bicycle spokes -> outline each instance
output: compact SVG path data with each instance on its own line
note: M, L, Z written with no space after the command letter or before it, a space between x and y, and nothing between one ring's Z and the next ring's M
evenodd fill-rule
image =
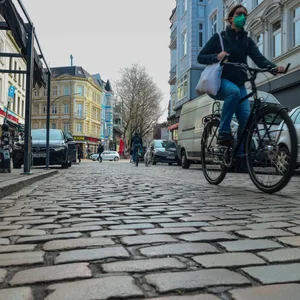
M293 125L285 111L281 109L268 107L267 109L262 110L255 120L250 126L250 133L247 140L246 148L247 162L251 178L258 188L266 192L272 193L281 189L286 185L292 175L294 168L293 164L295 148L293 139L295 132Z

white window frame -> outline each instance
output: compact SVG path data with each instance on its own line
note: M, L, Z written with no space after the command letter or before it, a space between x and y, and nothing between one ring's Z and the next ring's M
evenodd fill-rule
M182 58L186 56L187 54L187 30L184 30L182 34L182 47L181 51L182 55Z
M56 122L52 122L51 125L51 129L57 129L57 125Z
M63 95L67 95L65 96L70 95L71 91L70 90L70 86L64 86L63 89Z
M198 25L198 45L199 49L202 49L204 45L205 41L204 38L205 31L204 22L199 22ZM200 30L200 26L202 27Z
M84 87L79 85L77 87L77 93L79 96L83 96L84 92Z
M294 25L299 22L300 24L300 13L299 16L294 17L294 13L299 9L300 11L300 6L296 7L295 7L292 12L293 14L292 13L293 25L293 47L299 46L300 44L300 40L298 44L296 44L296 34L295 30L296 26ZM299 33L300 35L300 32Z
M218 12L216 11L211 15L210 19L211 31L211 36L215 33L219 32L218 31Z
M81 103L77 103L76 107L76 111L77 117L78 117L82 118L83 116L83 104ZM78 108L82 107L81 108L81 109Z
M81 123L77 123L76 126L76 132L81 133L82 133L83 128L83 124Z
M275 58L281 55L282 55L282 26L281 21L277 21L272 24L272 57ZM280 35L280 52L277 56L276 51L276 43L275 41L276 37L279 33ZM275 24L278 24L276 23L280 23L280 29L275 30L273 29Z
M64 132L70 131L69 130L69 122L64 122L64 126L63 124L64 128Z
M39 90L34 90L34 97L38 97L39 95Z
M58 96L58 86L53 86L52 91L52 95L54 96Z
M187 74L186 74L180 78L177 83L177 101L179 101L187 97L188 95L188 81Z
M51 110L52 114L57 114L57 106L55 103L53 106L52 104Z
M69 114L69 104L64 104L64 114Z
M263 55L264 53L264 36L262 32L261 32L255 36L255 41L257 45L258 48ZM261 36L261 40L259 41L258 42L258 37Z
M182 0L182 9L183 7L182 15L184 16L187 11L187 0Z

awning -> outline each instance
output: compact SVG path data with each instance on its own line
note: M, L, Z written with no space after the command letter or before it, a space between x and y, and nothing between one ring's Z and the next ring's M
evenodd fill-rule
M177 124L170 125L168 128L169 131L176 129L179 127L179 123L175 123Z

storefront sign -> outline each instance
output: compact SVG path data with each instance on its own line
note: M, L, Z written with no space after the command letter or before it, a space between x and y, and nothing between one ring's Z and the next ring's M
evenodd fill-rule
M15 117L10 114L8 114L7 118L12 121L16 123L19 123L19 119ZM4 110L0 109L0 115L4 117L6 116L6 112Z
M100 141L96 138L94 138L88 137L87 140L93 142L97 143Z
M84 141L85 139L85 137L83 136L74 136L74 140L76 141L76 140L80 141Z

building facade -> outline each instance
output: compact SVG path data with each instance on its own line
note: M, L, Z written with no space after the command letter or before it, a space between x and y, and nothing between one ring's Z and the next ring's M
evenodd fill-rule
M96 153L100 135L101 127L101 103L103 88L94 77L81 67L77 66L65 67L51 68L52 73L51 88L50 128L55 129L60 129L65 132L70 131L74 137L75 141L82 150L85 156L89 153ZM32 129L46 128L47 98L47 89L41 88L36 88L33 90L32 113Z
M201 49L214 33L222 31L224 26L223 15L223 0L176 0L176 6L172 12L170 19L171 24L170 31L170 58L171 58L169 83L170 85L170 95L168 121L172 139L176 140L180 111L183 104L197 97L195 90L196 85L205 66L201 65L197 62L197 57Z
M10 127L11 134L15 132L18 125L20 124L24 125L25 111L25 98L26 78L26 74L10 74L0 73L0 137L2 134L2 126L7 111L7 120ZM9 31L4 30L0 30L0 52L7 53L19 53L19 49L12 36ZM24 59L20 58L12 58L0 57L0 69L21 70L26 70L26 63ZM16 90L13 98L12 98L10 102L8 100L8 92L11 86Z
M123 112L123 105L121 101L118 101L118 99L114 99L113 106L113 139L115 146L115 150L119 152L120 142L122 140L123 140L125 149L128 148L128 142L125 140L124 135L124 131Z
M246 29L257 44L260 50L268 59L273 61L275 64L284 66L291 62L289 73L275 77L266 73L258 76L257 83L259 89L271 93L279 100L282 105L291 109L299 105L300 85L300 0L248 0L242 1L224 0L226 15L233 6L241 2L248 10L249 15L247 21ZM249 64L253 64L250 60Z

